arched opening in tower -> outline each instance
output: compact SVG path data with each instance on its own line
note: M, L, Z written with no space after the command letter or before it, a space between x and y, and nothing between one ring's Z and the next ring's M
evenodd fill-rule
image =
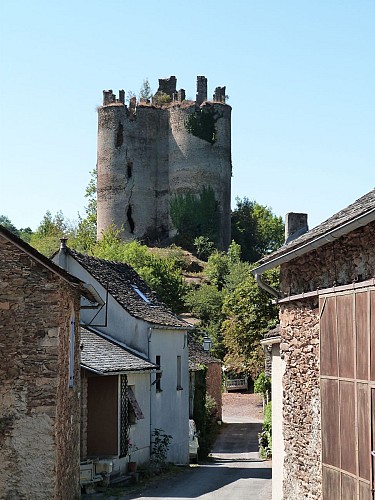
M121 122L120 122L118 127L117 130L116 138L115 143L115 147L120 147L123 143L123 126Z
M134 233L135 225L134 221L132 217L132 209L131 205L129 205L127 211L127 218L130 229L131 234L133 234Z

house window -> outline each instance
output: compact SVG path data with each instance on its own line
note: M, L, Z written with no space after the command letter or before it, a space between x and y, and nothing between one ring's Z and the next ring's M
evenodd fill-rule
M126 455L128 451L128 442L129 426L128 413L129 401L127 395L127 375L121 375L120 378L120 458Z
M181 360L181 356L177 356L177 390L181 390L183 389L182 384L182 375Z
M160 392L162 391L161 386L161 379L162 375L161 364L161 357L162 356L158 355L156 357L156 365L158 365L158 369L156 373L156 378L155 382L156 388L156 392Z
M74 355L75 333L75 319L73 314L70 319L70 326L69 347L69 385L68 383L69 388L73 388L74 384Z

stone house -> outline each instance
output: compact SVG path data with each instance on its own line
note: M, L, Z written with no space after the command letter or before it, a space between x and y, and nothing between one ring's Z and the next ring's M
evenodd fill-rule
M102 422L112 422L113 426L107 426L107 443L111 442L111 450L105 448L101 455L114 457L114 472L122 473L126 472L129 450L138 464L149 461L153 429L161 429L172 437L167 460L177 463L188 463L189 457L188 444L189 390L187 333L191 326L175 316L165 305L158 300L155 294L129 265L87 256L69 249L63 240L60 250L52 259L59 265L95 288L102 299L103 305L100 310L83 309L80 322L90 333L85 334L82 355L82 364L85 359L85 342L95 344L95 349L109 350L109 344L104 345L104 339L114 348L127 350L127 362L131 360L132 366L119 364L119 357L115 361L116 371L109 371L106 376L93 376L83 377L82 394L87 390L87 454L95 454L90 443L90 420L96 419ZM126 419L116 418L115 407L121 412L121 405L127 404L130 399L133 415L125 426ZM103 409L100 404L100 393L104 394L107 388L112 392L114 401ZM100 373L101 367L92 359L91 374L95 370ZM125 449L128 437L134 446L132 450ZM125 398L122 394L126 388L131 397Z
M95 299L80 280L70 275L6 229L0 226L0 350L1 354L0 375L0 498L76 499L80 497L79 430L79 418L80 412L79 395L80 391L79 342L80 300L82 295L94 303Z
M273 365L277 367L273 377L273 394L279 393L280 405L273 409L273 422L282 421L282 428L273 427L278 435L273 442L273 456L281 457L282 465L280 470L273 469L273 499L321 499L325 500L348 499L373 499L375 467L373 454L375 439L375 191L374 189L309 232L306 227L308 217L304 214L289 214L286 226L287 242L277 251L261 260L253 271L257 276L258 283L274 294L280 307L280 344L275 337L272 347ZM271 289L264 281L261 273L280 265L281 274L280 290Z
M202 346L191 333L188 335L189 347L189 376L190 380L189 387L189 414L190 418L194 418L194 401L196 380L200 373L204 374L204 380L206 388L206 394L214 399L216 404L216 419L221 422L222 418L222 364L220 360L212 356L209 352L204 350Z

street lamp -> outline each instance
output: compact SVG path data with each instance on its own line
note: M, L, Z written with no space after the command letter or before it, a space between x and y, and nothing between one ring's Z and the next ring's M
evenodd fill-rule
M207 333L204 333L203 338L203 347L204 351L210 351L212 344L211 338L209 337Z

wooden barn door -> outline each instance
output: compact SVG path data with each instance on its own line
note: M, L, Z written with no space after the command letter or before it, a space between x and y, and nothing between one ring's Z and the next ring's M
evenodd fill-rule
M372 449L371 454L372 454L371 458L372 466L372 500L375 500L375 388L374 386L371 390L372 400Z
M374 387L375 341L374 337L375 321L375 291L367 290L320 297L320 365L321 399L322 467L322 480L323 500L375 500L372 493L374 478L374 461L371 455L374 427Z

